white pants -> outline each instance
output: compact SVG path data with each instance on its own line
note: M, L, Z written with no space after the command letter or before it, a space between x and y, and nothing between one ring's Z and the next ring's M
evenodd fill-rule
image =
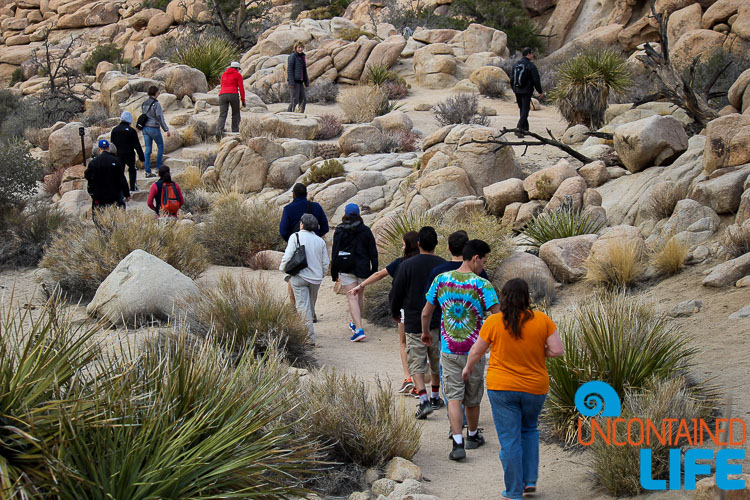
M311 339L316 343L316 337L313 324L313 307L316 302L320 284L314 284L309 282L298 276L292 276L289 281L291 285L295 300L297 311L306 319Z

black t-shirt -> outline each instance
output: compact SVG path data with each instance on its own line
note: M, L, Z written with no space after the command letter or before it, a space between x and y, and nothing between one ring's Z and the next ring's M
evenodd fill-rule
M398 258L397 258L389 264L385 268L387 272L391 278L395 277L395 275L399 267L399 266L403 259L400 257Z
M421 313L426 301L425 290L427 280L433 269L437 266L444 263L444 259L436 255L428 254L419 254L404 261L400 264L393 283L391 305L391 315L395 318L400 317L400 310L404 308L404 319L405 331L409 333L421 333ZM430 324L431 329L439 328L440 323L440 309L436 308Z

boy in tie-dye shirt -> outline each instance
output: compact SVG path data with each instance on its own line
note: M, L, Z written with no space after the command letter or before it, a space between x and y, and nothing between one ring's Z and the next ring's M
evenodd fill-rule
M453 448L448 457L452 460L459 460L466 457L465 449L474 449L484 444L484 438L477 430L481 400L484 392L484 371L483 366L473 371L473 375L466 380L462 379L462 372L467 360L468 353L476 341L487 312L495 313L499 311L498 297L494 288L490 282L478 276L483 271L490 249L488 244L480 240L471 240L464 246L462 266L458 269L438 275L433 281L426 295L426 304L423 310L423 341L429 345L433 340L429 330L429 320L434 309L439 306L442 310L441 325L441 364L443 372L443 387L449 408L449 415L453 437ZM462 431L462 403L465 407L468 429L468 434L464 443ZM427 330L424 325L426 317Z

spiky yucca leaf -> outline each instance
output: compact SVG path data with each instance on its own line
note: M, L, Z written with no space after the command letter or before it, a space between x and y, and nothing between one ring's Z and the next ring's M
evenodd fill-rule
M537 215L521 230L521 234L525 236L530 245L538 247L550 240L565 238L586 234L596 234L605 224L597 218L593 218L588 215L582 215L580 211L568 208L563 208L556 211Z
M178 43L175 48L175 52L171 59L174 62L192 67L199 70L205 75L210 88L218 83L224 70L228 68L230 63L238 58L239 52L236 46L230 41L221 37L205 35L195 39Z

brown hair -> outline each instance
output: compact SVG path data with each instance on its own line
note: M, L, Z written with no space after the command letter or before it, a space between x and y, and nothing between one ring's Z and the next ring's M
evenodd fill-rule
M299 41L295 43L293 49L295 52L298 47L302 47L304 50L304 43L300 41Z
M405 260L415 255L419 254L418 239L418 233L415 231L410 231L403 234L402 239L405 245L403 254L402 259Z
M150 97L154 97L159 91L158 87L153 85L151 86L150 86L147 92Z
M525 322L533 318L533 312L530 306L530 296L528 286L525 280L518 278L514 278L505 283L501 292L500 305L500 309L503 315L503 322L505 327L513 338L518 339L522 339L522 327Z

